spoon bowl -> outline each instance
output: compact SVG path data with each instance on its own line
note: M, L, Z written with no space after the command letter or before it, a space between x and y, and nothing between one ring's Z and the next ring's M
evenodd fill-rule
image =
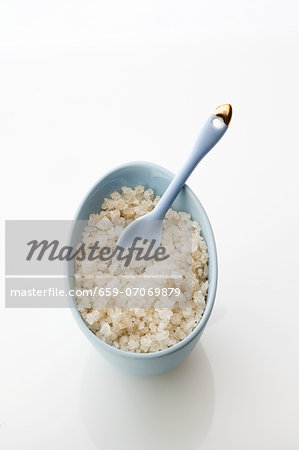
M127 249L132 245L135 239L139 239L141 244L148 245L148 243L152 243L152 250L155 250L159 245L161 240L162 232L162 220L156 219L155 212L153 211L144 216L140 217L127 226L123 232L118 240L117 245L122 248Z

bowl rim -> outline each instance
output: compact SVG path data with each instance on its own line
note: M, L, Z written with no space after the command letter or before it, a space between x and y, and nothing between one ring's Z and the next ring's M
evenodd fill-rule
M123 358L138 359L146 359L159 358L179 350L184 347L202 333L210 317L215 301L218 279L218 265L216 245L214 235L210 221L204 208L200 201L195 194L186 183L184 188L188 194L198 205L202 219L200 225L204 222L208 231L209 239L209 243L207 243L209 258L209 277L210 275L210 269L214 274L214 281L212 285L209 284L208 294L206 298L206 307L200 321L193 331L181 341L170 347L156 352L138 353L118 349L98 338L87 326L83 320L76 306L74 297L69 295L71 306L70 308L79 327L86 336L97 345L102 346L103 350ZM151 162L138 160L121 164L106 172L102 175L87 193L79 205L76 212L74 220L78 220L78 216L81 210L89 196L98 186L102 182L117 171L131 167L136 167L140 166L144 167L155 168L164 171L165 174L173 178L175 174L169 170L158 164ZM70 287L70 278L67 270L67 282ZM72 227L71 234L74 232Z

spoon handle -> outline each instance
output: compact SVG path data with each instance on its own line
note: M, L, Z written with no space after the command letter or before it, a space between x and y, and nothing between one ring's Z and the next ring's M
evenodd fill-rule
M171 205L177 196L192 172L205 155L213 148L226 132L228 127L229 122L225 121L220 114L216 114L211 115L203 126L196 141L192 151L189 157L180 171L172 181L158 203L152 214L156 220L162 220Z

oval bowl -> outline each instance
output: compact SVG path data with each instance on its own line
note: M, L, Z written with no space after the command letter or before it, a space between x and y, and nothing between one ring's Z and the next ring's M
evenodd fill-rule
M173 346L162 351L149 353L136 353L120 350L107 344L91 332L84 322L76 307L75 299L71 296L71 309L78 326L101 355L124 372L144 376L160 374L170 370L177 366L189 355L201 336L211 314L215 299L217 284L217 258L216 247L213 232L207 215L200 201L189 187L185 185L172 205L174 210L190 213L192 219L196 220L200 225L202 233L208 248L209 258L209 288L206 300L206 307L202 318L198 325L185 339ZM105 197L109 197L112 192L126 186L134 187L138 185L143 185L154 190L155 195L162 195L175 175L168 170L151 162L133 162L119 166L102 177L91 190L82 203L76 215L71 235L71 246L80 241L83 229L91 213L99 213L99 209ZM74 261L69 261L68 266L68 279L69 289L73 289Z

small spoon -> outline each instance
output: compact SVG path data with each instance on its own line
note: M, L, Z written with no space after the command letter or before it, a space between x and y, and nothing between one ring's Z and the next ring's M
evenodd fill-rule
M192 172L205 155L212 149L223 136L227 130L232 116L232 108L230 104L225 104L216 108L212 115L211 115L203 126L196 141L193 149L189 157L179 173L174 178L154 209L149 213L137 219L127 226L117 241L117 246L126 249L130 248L136 238L142 239L152 243L155 239L155 246L160 245L162 230L162 220L171 205L177 196Z

